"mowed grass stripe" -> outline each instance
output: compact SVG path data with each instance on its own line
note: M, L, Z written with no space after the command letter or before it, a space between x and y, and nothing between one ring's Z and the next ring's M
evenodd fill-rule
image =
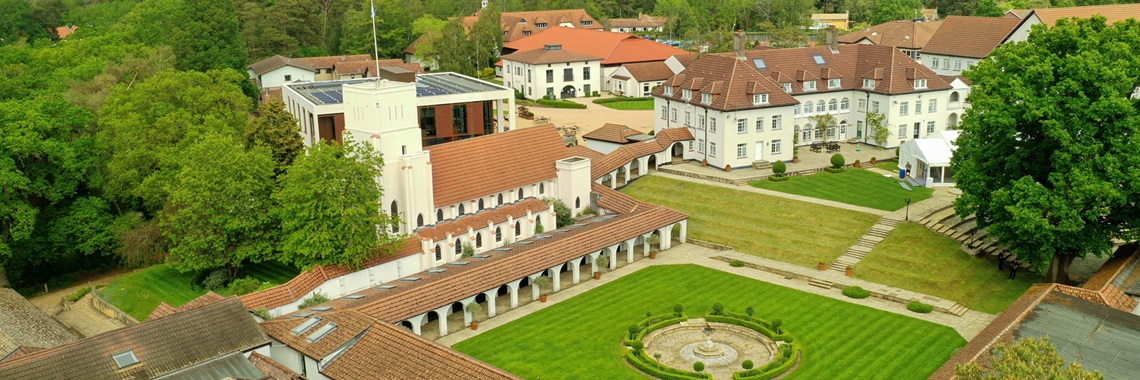
M879 219L875 215L716 186L707 185L657 176L646 176L637 180L622 191L643 201L672 208L689 214L689 237L734 246L738 251L807 267L814 267L818 261L836 259Z
M901 187L896 179L863 169L850 168L841 174L822 172L807 176L795 176L784 182L776 182L765 180L751 182L750 185L754 187L800 195L888 211L895 211L906 206L905 198L910 198L914 202L932 197L933 189L922 187L912 187L911 191Z
M683 304L690 317L699 317L716 302L723 302L729 310L740 311L754 305L757 317L768 319L780 318L808 350L807 359L789 379L864 378L924 379L965 342L955 331L947 327L850 303L814 295L694 265L650 267L457 344L455 348L526 378L561 379L605 378L610 379L644 379L620 359L625 350L619 344L627 326L645 317L645 312L668 313L676 302Z

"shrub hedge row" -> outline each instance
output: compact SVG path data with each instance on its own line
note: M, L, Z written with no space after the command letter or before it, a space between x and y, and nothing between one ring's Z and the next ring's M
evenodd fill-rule
M598 104L602 104L619 102L624 101L641 101L652 100L652 97L612 97L610 98L596 99L591 102Z
M651 332L669 325L676 324L684 321L688 319L686 315L681 317L676 317L663 320L650 325L639 332L637 336L637 340L641 340L644 336Z
M773 175L768 177L767 176L768 180L775 182L781 182L788 181L791 177L792 176L781 175L777 176Z
M712 379L711 375L681 370L666 366L659 366L656 362L649 359L637 352L631 350L627 352L626 357L631 364L641 370L655 377L668 380L682 380L705 379Z
M733 379L738 380L769 380L785 373L793 367L799 358L801 350L796 344L787 344L780 347L781 355L777 356L773 361L761 367L747 371L737 372L733 374ZM785 351L784 347L789 347Z
M919 301L912 301L907 304L907 309L913 312L920 313L929 313L933 311L933 306L928 304L923 303Z
M552 100L538 99L537 103L544 106L555 108L578 109L585 109L588 107L584 104L578 103L570 101L562 100L558 100L550 101Z
M824 169L829 173L837 174L840 173L842 173L846 170L843 168L837 168L829 167Z
M870 296L870 292L858 286L845 286L842 290L842 294L848 297L856 299L861 299L866 298Z

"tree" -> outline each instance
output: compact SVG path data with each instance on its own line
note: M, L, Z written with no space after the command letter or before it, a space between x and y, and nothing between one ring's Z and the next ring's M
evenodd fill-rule
M441 20L430 14L425 14L413 22L412 27L412 31L413 35L418 35L419 42L415 48L417 57L425 62L435 62L441 51L437 44L441 37L443 28L447 25L447 21Z
M684 30L686 25L692 21L689 19L692 14L691 6L687 0L658 0L655 5L654 14L658 16L667 17L668 27L667 32L674 36L680 35Z
M997 4L994 0L978 0L978 5L973 14L977 16L992 17L1000 17L1005 13L1005 9Z
M178 58L178 67L182 70L205 71L230 68L244 73L247 62L247 54L240 32L232 0L187 0L182 2L179 16L180 24L177 30L172 31L172 45Z
M471 28L470 33L470 42L472 49L472 59L474 60L476 72L490 66L498 57L503 45L503 34L501 16L498 10L498 7L492 4L480 12L478 19Z
M1101 380L1105 377L1097 371L1089 372L1084 370L1079 363L1072 363L1067 366L1065 361L1058 353L1047 337L1042 339L1024 338L1012 344L999 346L993 350L993 355L987 358L991 363L989 370L984 368L976 362L956 366L955 372L958 379L967 380L1031 379L1054 380Z
M868 132L867 136L879 146L884 147L890 137L890 129L884 124L885 114L874 112L868 112L866 117Z
M561 228L575 223L575 221L570 208L565 203L560 200L551 198L544 198L543 201L549 203L553 203L556 215L556 228Z
M398 216L381 213L381 190L375 180L383 164L380 154L367 145L346 141L345 145L331 144L317 144L308 148L306 154L299 157L280 180L282 186L274 196L278 204L275 213L280 218L283 237L281 247L283 259L305 267L317 264L335 264L357 266L379 254L391 252L400 240L398 236L385 233L393 226L398 225Z
M245 130L251 103L236 82L244 81L243 75L231 70L203 72L165 71L130 87L120 86L113 88L99 114L101 129L97 136L99 144L105 151L108 158L103 188L109 200L119 205L120 209L136 209L151 215L162 208L174 176L180 169L182 161L177 159L182 151L207 134L216 133L238 136Z
M260 146L270 149L276 164L275 169L278 174L283 173L286 167L292 164L296 157L303 151L304 147L298 122L292 115L286 111L284 103L274 100L262 104L258 110L258 117L251 120L244 134L246 146L250 148Z
M471 52L472 48L466 32L463 26L458 19L448 22L444 27L438 40L435 46L446 47L439 52L437 61L440 71L449 71L469 75L474 75L475 71L475 66L472 62Z
M182 272L209 269L224 268L228 270L231 278L235 277L238 269L244 261L258 262L272 254L277 240L279 226L267 210L272 209L273 175L274 162L270 151L265 147L244 148L237 139L230 135L210 134L181 154L182 168L171 187L169 204L162 215L161 224L170 243L170 251L166 261Z
M397 0L375 0L376 18L375 27L379 52L379 58L390 57L401 57L403 50L409 41L409 27L414 19L405 8L405 1ZM372 10L371 5L366 0L345 11L343 19L344 36L340 41L340 53L345 54L354 54L373 53L374 48L373 41Z
M34 16L31 2L27 0L0 0L0 46L15 42L20 39L26 39L30 42L36 39L45 38L49 38L48 26L40 24Z
M909 20L915 17L923 7L922 0L878 0L875 5L872 11L870 20L871 24L878 24L898 20Z
M816 136L823 136L823 142L827 142L830 136L833 131L828 128L834 128L837 124L834 115L824 113L808 117L815 124L816 132L815 130Z
M1134 55L1131 47L1140 44L1140 23L1130 19L1109 27L1100 16L1089 19L1059 22L1054 28L1035 27L1026 42L1004 45L966 74L975 84L970 98L972 105L963 118L957 150L951 161L957 186L964 194L954 203L958 215L976 214L978 223L1022 261L1031 265L1051 282L1069 282L1067 268L1076 257L1112 255L1113 239L1135 241L1140 235L1140 173L1132 168L1140 167L1140 141L1132 137L1140 133L1140 104L1132 90L1140 80L1140 58Z

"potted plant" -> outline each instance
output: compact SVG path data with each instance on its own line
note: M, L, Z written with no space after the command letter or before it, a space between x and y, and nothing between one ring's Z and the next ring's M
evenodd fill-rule
M647 239L647 243L650 245L650 249L649 258L651 259L655 259L657 255L657 248L660 243L660 235L654 234Z
M848 265L845 269L846 276L852 276L855 268L854 266Z
M602 272L608 269L609 259L608 255L604 254L600 254L596 260L596 263L598 263L598 270L594 274L594 280L600 280Z
M875 157L871 157L870 162L871 165L877 165L877 158Z
M538 276L534 281L535 286L538 286L540 290L540 301L545 303L548 299L548 294L544 290L550 286L551 282L550 278L545 276Z
M466 306L466 311L471 314L472 321L471 324L471 330L477 330L479 323L477 314L482 312L482 308L480 304L476 302L473 302Z
M822 271L822 270L826 270L827 266L828 265L826 261L822 260L821 259L818 263L818 269Z
M731 172L732 170L732 169L731 165L727 165L727 163L725 167L726 172Z
M799 163L799 157L797 156L793 156L793 163Z
M702 166L704 167L708 165L708 163L707 159L702 159Z
M860 159L859 161L858 159L854 161L853 166L856 168L860 168Z

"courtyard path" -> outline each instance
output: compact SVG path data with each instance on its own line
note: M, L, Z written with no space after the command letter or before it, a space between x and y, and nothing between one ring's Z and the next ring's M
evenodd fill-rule
M960 315L936 311L928 314L919 314L908 311L905 304L877 297L854 299L842 295L839 288L832 286L823 288L810 284L823 282L828 284L857 285L874 293L884 294L902 300L919 299L926 303L944 307L953 302L922 294L848 277L834 271L820 271L733 251L719 251L690 244L679 244L670 249L659 253L657 259L641 259L603 275L601 280L587 280L579 284L551 295L548 303L533 302L502 313L495 317L480 322L479 330L463 329L440 338L435 341L449 347L455 344L590 290L647 267L657 265L694 264L818 295L873 308L954 328L964 338L969 341L996 317L993 315L972 310L966 310ZM726 262L719 258L741 260L754 267L732 267Z

